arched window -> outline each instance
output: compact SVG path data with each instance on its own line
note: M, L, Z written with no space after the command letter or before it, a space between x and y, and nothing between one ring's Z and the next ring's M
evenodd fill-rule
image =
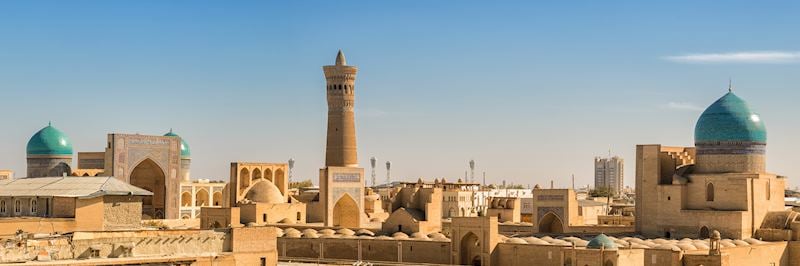
M702 239L706 239L710 237L710 235L709 228L706 226L702 226L699 233L699 238Z
M771 199L771 183L768 179L767 181L766 188L766 199L769 200Z
M16 214L20 214L21 212L21 201L19 200L15 200L14 207L14 209Z
M38 201L35 199L31 199L30 204L30 213L36 215L38 211Z
M714 201L714 187L713 183L709 183L708 185L707 183L706 196L706 200L710 202L713 201Z

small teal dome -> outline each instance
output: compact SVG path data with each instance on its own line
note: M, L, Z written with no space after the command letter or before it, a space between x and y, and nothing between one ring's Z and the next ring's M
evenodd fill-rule
M698 120L695 129L695 143L734 142L752 142L762 144L766 144L766 130L764 122L758 114L752 111L746 102L732 92L729 92L709 106L702 114Z
M48 126L43 128L33 135L27 144L26 150L28 155L73 155L73 148L70 140L63 132L57 129L50 124Z
M617 247L616 243L607 236L605 234L602 234L598 235L594 238L590 240L586 247L589 249L602 249L600 248L609 249L617 249Z
M181 141L181 157L184 158L189 158L191 155L190 149L188 144L187 143L183 138L176 134L171 130L169 132L164 135L165 136L180 137Z

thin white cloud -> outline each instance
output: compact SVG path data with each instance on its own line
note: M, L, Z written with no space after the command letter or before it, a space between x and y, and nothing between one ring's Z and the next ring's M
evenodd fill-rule
M667 56L663 58L669 61L683 63L768 63L791 63L800 62L800 52L796 51L745 51L741 52L719 53L707 53L689 54L673 56Z
M704 109L700 107L691 103L683 102L670 102L663 106L663 108L674 110L685 111L701 111Z

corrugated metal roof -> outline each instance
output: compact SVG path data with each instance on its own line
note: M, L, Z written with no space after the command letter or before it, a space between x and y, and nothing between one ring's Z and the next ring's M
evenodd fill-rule
M24 178L4 181L0 181L0 196L13 197L31 196L54 197L67 197L90 198L107 195L124 195L147 196L153 195L151 192L134 186L112 177L41 177L39 178Z

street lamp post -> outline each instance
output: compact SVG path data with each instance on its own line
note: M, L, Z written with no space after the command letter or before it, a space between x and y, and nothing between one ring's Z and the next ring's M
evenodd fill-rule
M288 168L289 166L288 176L289 182L287 183L291 184L292 181L293 171L295 160L292 158L291 157L288 161Z

